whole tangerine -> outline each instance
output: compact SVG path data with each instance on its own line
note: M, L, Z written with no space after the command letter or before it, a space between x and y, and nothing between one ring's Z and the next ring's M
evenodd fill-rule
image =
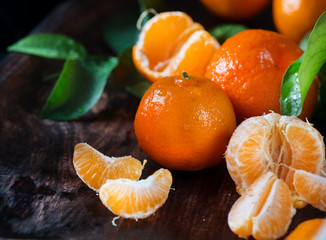
M136 136L140 147L148 156L161 165L171 169L193 171L215 166L223 160L223 155L230 137L236 126L236 122L233 107L229 99L222 89L211 81L203 77L187 77L176 76L162 78L153 83L143 96L140 103L136 114L134 123Z
M220 86L228 95L233 105L238 121L240 122L247 118L254 116L259 116L265 113L273 112L280 113L280 100L282 79L285 72L289 65L300 57L303 52L295 42L285 36L272 31L253 29L243 31L228 39L215 53L208 65L205 76ZM315 106L317 101L318 89L318 80L316 79L311 86L306 98L300 118L302 119L311 118Z
M309 31L313 29L315 23L319 17L326 9L326 0L316 0L312 1L308 0L273 0L273 16L274 24L277 30L281 33L287 36L298 43Z
M241 21L248 20L254 17L264 10L270 2L270 0L245 0L247 1L239 0L200 0L207 9L218 16L224 19L236 21Z

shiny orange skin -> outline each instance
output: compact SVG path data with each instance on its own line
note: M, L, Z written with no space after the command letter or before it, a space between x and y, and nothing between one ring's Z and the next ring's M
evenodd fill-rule
M309 31L313 29L315 23L319 17L326 9L326 0L275 0L273 2L273 16L274 24L277 30L281 33L287 36L298 43Z
M301 223L284 239L287 240L306 240L319 239L317 237L320 232L321 234L323 229L326 225L326 219L322 218L317 218L313 219L307 220Z
M211 12L224 19L237 21L241 21L248 20L254 17L264 10L270 2L270 0L200 0Z
M144 95L140 103L136 114L134 123L136 136L141 149L150 157L161 165L171 169L193 171L215 166L223 160L223 155L226 149L227 144L236 126L235 114L230 100L221 88L206 78L200 77L191 77L191 79L184 79L179 76L162 78L155 82L147 91Z
M282 79L287 67L301 56L303 52L296 43L284 36L275 32L264 30L246 30L230 38L218 49L208 65L205 76L220 86L227 94L233 104L238 121L240 122L247 118L254 116L258 116L273 111L280 114L280 100ZM317 100L318 88L318 80L314 81L305 101L302 114L300 115L300 119L311 118Z

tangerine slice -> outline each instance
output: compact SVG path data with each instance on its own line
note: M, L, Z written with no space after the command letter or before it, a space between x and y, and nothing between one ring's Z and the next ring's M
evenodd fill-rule
M103 204L112 212L117 215L127 218L140 219L148 217L164 204L167 199L172 181L172 176L169 170L165 169L159 169L146 179L137 181L128 179L122 179L108 180L100 189L99 196Z
M230 174L236 185L239 194L243 194L256 179L266 171L271 171L286 182L291 191L296 209L302 207L306 204L299 200L293 185L293 175L295 169L301 169L319 175L325 165L325 148L322 136L312 125L295 117L282 116L276 113L272 113L262 116L249 118L240 124L233 134L229 142L226 152L227 167Z
M321 210L322 211L326 212L326 178L321 176L317 175L301 170L296 170L294 174L294 186L296 191L299 195L302 198L307 202L313 206Z
M251 235L256 239L275 239L281 237L286 233L291 221L292 217L296 212L292 204L291 194L287 185L282 180L277 178L272 172L267 172L256 179L256 180L240 198L235 202L230 211L228 217L228 224L231 230L240 237L247 238Z
M182 71L186 71L190 75L196 75L203 76L209 61L216 49L220 46L216 39L209 34L200 24L196 23L185 13L176 11L177 12L166 12L158 14L148 21L144 26L140 34L137 42L133 49L133 61L137 70L150 81L153 82L162 77L174 75L181 75Z
M286 240L313 240L324 239L321 237L325 237L326 230L326 219L318 218L314 219L313 219L305 221L299 224L285 239Z
M73 160L73 164L77 174L84 183L88 185L92 189L98 192L101 186L109 179L128 178L134 180L138 180L141 175L143 168L142 163L138 160L130 156L120 157L109 157L104 155L89 145L85 143L80 143L75 146Z

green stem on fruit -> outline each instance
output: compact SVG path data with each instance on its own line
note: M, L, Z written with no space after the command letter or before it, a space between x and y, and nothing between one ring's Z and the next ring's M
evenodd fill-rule
M191 77L186 73L188 72L182 71L182 78L185 79L191 79Z

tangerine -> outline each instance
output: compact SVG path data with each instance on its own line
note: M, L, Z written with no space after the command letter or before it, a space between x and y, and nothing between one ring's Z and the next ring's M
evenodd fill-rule
M141 149L154 160L163 166L171 169L192 171L212 167L221 162L229 139L236 126L235 116L232 105L228 97L220 87L208 79L201 77L191 77L187 78L179 76L162 78L151 85L142 98L136 114L134 123L136 136Z
M276 29L282 34L286 35L293 40L299 43L302 38L314 27L315 23L319 17L326 9L326 0L316 0L312 1L306 0L273 0L273 18Z
M205 7L213 13L220 17L224 19L236 21L241 21L248 20L258 15L261 11L265 9L270 2L270 0L245 0L247 1L239 0L201 0Z
M246 120L241 123L234 132L230 140L225 154L228 170L235 183L239 194L244 194L254 181L266 172L270 171L287 184L291 192L295 207L300 208L306 205L305 201L310 202L307 197L302 198L303 193L297 189L293 182L298 181L294 177L296 170L303 170L320 176L325 165L325 147L323 138L319 132L310 124L295 117L282 116L276 113L271 113L263 116L253 117ZM324 185L319 186L320 190L324 189ZM309 190L307 185L305 191ZM313 185L313 182L308 185Z
M133 48L132 56L135 67L144 77L153 82L162 77L174 75L179 75L186 70L189 74L203 76L207 65L215 50L220 46L216 39L209 34L199 23L195 23L188 15L182 12L165 12L156 15L147 22L142 29L137 42Z
M272 111L280 113L280 102L282 78L286 70L290 64L301 56L303 52L296 43L286 37L274 32L265 30L245 30L226 40L220 48L215 53L208 65L205 76L217 84L227 93L234 107L237 119L240 122L247 118L254 116L259 116L265 113ZM311 118L317 100L318 90L318 80L316 79L311 86L304 104L300 119Z

